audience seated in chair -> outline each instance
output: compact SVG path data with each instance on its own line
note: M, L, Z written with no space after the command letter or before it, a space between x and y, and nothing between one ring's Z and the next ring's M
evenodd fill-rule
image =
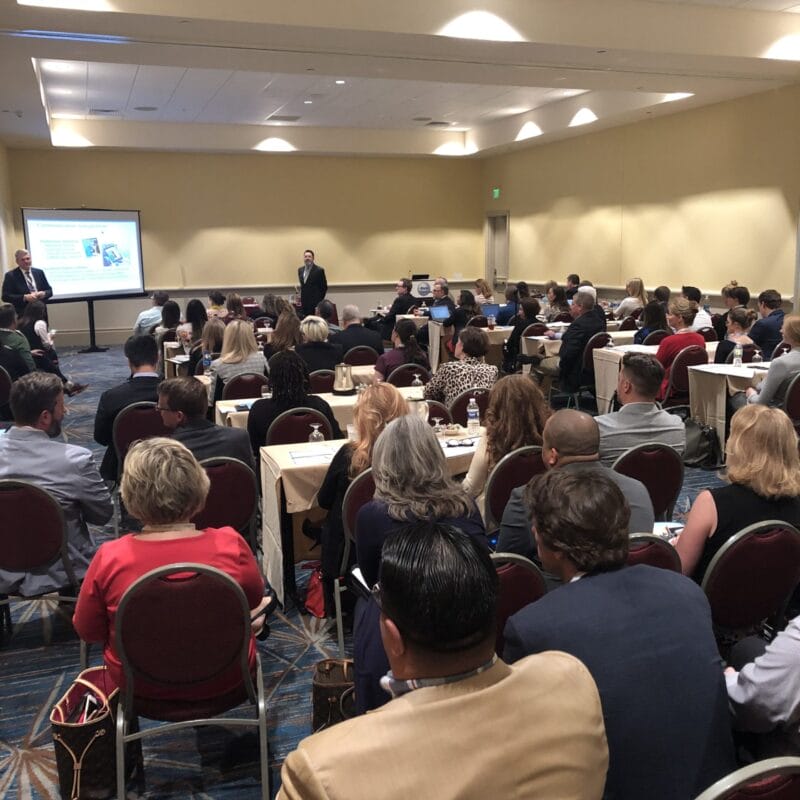
M732 418L730 437L727 444L726 486L700 492L689 513L684 529L674 543L682 562L683 573L700 583L712 558L729 539L746 526L768 519L778 519L800 527L800 462L796 435L792 423L782 410L759 405L749 405L736 412Z
M691 346L706 347L706 340L692 328L692 321L697 317L697 305L682 297L672 298L669 304L667 318L669 324L676 332L664 338L659 345L656 357L664 368L665 372L658 398L660 400L664 399L669 385L669 375L672 364L678 354L684 349Z
M15 307L8 303L1 303L0 308L0 345L12 350L22 359L29 371L33 371L37 369L28 339L17 328L17 319Z
M756 388L748 387L746 391L747 402L751 404L774 405L782 403L788 384L792 378L800 372L800 316L792 316L784 317L781 332L784 341L791 345L791 350L779 358L773 360L765 378Z
M307 316L300 322L300 330L302 343L296 346L295 351L305 362L309 372L321 369L334 369L337 364L342 362L344 353L341 346L328 341L328 324L318 316Z
M602 463L610 467L618 457L631 448L646 442L660 442L668 445L682 455L685 447L685 427L681 418L660 409L655 401L663 379L664 369L654 356L644 353L628 352L623 357L617 384L617 399L622 405L621 410L595 417L600 433L600 455Z
M379 355L384 352L383 337L377 332L364 327L362 323L359 308L355 305L346 305L342 310L341 322L343 327L337 332L333 332L329 339L331 343L340 346L344 355L353 347L362 346L372 347Z
M649 335L656 331L664 331L671 334L666 318L666 310L663 304L655 299L645 305L640 318L642 325L634 335L634 344L643 344Z
M116 454L112 443L113 423L119 413L124 407L137 402L158 402L157 390L160 380L157 367L158 353L156 341L152 335L135 335L128 338L123 348L131 374L128 380L102 393L97 408L94 425L94 438L96 442L107 447L100 469L101 476L108 481L116 481L118 469Z
M521 310L519 316L513 321L514 329L509 335L504 346L504 357L503 368L505 372L510 373L517 371L517 362L521 352L521 340L523 332L531 325L538 322L538 316L541 310L539 301L535 298L528 297L520 302Z
M446 459L431 427L418 416L406 415L393 420L379 436L373 450L372 467L375 490L374 499L359 510L356 519L356 544L357 562L368 586L378 581L381 550L386 537L392 532L410 521L422 519L442 521L455 526L487 547L484 524L474 502L449 476ZM363 712L383 704L389 699L380 686L380 678L388 669L379 629L380 610L373 600L359 599L355 610L353 647L355 666L357 710Z
M428 357L419 345L417 338L417 327L413 320L402 319L397 321L391 334L392 349L385 351L378 359L375 366L375 380L380 381L388 379L394 369L404 364L410 363L417 364L429 371L430 365Z
M221 353L225 330L225 325L219 317L212 317L204 324L199 343L192 348L187 366L187 374L192 375L197 374L198 364L203 361L204 353L208 353L212 361L217 358Z
M781 342L780 332L785 314L781 307L782 301L781 295L775 290L770 289L761 292L758 297L758 310L761 318L755 322L750 331L750 336L754 342L761 350L764 355L764 360L770 360L772 352Z
M483 495L489 473L504 456L520 447L542 444L542 431L551 412L541 391L534 381L527 375L510 375L502 378L492 387L484 420L485 432L480 438L468 472L462 484L462 489L477 500L479 507L483 511Z
M199 462L207 458L226 457L238 459L255 471L255 463L247 431L243 429L217 425L207 419L208 404L206 388L194 377L178 377L162 382L158 388L158 408L165 426L173 430L172 438L186 446Z
M286 351L275 354L270 360L271 368L270 377L272 397L257 400L250 409L247 428L253 453L258 458L260 448L264 446L270 425L280 414L293 408L304 407L312 408L324 414L331 424L334 438L342 438L342 432L328 403L318 396L309 393L308 370L304 361L296 352Z
M682 286L682 298L692 303L696 306L697 310L696 314L690 326L691 330L698 331L702 328L706 328L713 327L712 320L709 312L705 310L701 304L702 299L702 295L698 287L691 286Z
M183 445L170 439L155 437L133 445L128 452L121 487L122 498L128 511L144 525L142 530L102 544L93 558L80 592L73 622L76 630L84 641L102 643L104 660L116 685L123 686L123 673L114 638L115 612L124 593L138 578L155 568L175 563L190 562L216 567L240 583L254 614L273 611L277 599L264 593L264 581L246 540L232 528L197 530L189 520L203 508L210 482L203 468ZM150 691L146 680L137 683L138 696L167 700L204 700L232 691L241 681L240 663L234 663L228 671L209 683L173 685L167 694L163 689ZM255 642L251 639L249 657L251 668L255 665ZM258 633L265 622L262 615L253 624L254 633Z
M374 587L375 604L383 610L380 623L391 670L382 683L394 699L378 713L352 719L304 740L284 763L279 800L317 800L342 796L353 800L406 800L411 797L448 798L486 798L541 797L586 800L601 797L608 760L598 693L583 664L564 653L540 654L510 667L494 655L498 584L495 569L483 545L452 526L427 521L405 526L386 539L380 566L380 583ZM491 731L514 732L500 738Z
M589 476L600 473L609 478L621 491L630 510L630 532L648 532L653 530L654 514L651 500L646 488L641 482L615 472L602 463L599 456L599 430L595 419L585 413L570 409L563 409L552 415L546 422L543 432L542 455L546 468L562 470L577 476ZM542 566L531 533L532 521L524 500L525 486L513 490L502 519L497 546L498 552L511 552L527 557ZM551 574L548 584L557 583Z
M383 340L389 340L397 322L397 314L408 314L417 301L411 294L413 284L409 278L403 278L398 280L395 287L396 295L387 313L383 315L378 315L369 321L370 326L378 330Z
M263 353L259 350L252 324L235 318L227 326L224 334L221 354L219 358L212 361L211 365L205 372L209 379L208 392L210 402L221 399L223 386L235 376L247 373L266 375L269 369Z
M545 569L561 578L563 585L511 617L506 625L504 658L511 662L534 653L558 650L578 657L591 672L601 695L609 749L609 768L605 790L608 797L672 800L691 798L735 767L722 666L713 634L709 604L699 587L673 571L642 565L626 567L630 511L624 497L607 472L575 473L558 468L533 479L526 490L525 501L538 551Z
M170 299L168 293L163 291L155 291L152 296L152 303L151 307L141 312L136 319L133 330L133 336L148 335L153 327L158 325L162 319L162 308L166 302Z
M457 396L468 389L475 388L491 389L498 377L498 367L486 364L484 358L488 350L489 342L487 334L481 328L467 327L461 331L455 350L455 360L441 364L431 380L425 386L424 395L426 399L438 400L449 406Z
M283 309L279 315L274 332L269 343L264 346L264 355L268 360L277 353L295 349L301 342L300 321L294 309L290 307Z
M48 491L57 501L63 510L67 533L68 558L79 581L88 567L94 547L86 523L105 524L112 516L112 505L110 495L96 468L90 450L58 440L65 412L62 382L50 373L34 372L20 378L13 384L10 400L15 425L0 438L0 478L14 478L28 481ZM34 573L14 572L0 572L0 595L18 591L28 596L58 589L68 582L60 558L47 568ZM19 519L20 535L25 535L25 519Z
M335 306L330 300L323 300L317 305L314 313L326 322L330 335L337 334L343 329L338 323L338 317ZM343 311L342 324L344 324L344 313Z

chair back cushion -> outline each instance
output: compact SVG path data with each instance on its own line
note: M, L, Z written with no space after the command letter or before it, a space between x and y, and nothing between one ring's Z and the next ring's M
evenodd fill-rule
M599 348L605 347L609 342L611 338L610 334L603 332L599 332L591 336L584 348L583 357L583 371L593 373L594 371L593 350Z
M649 534L632 534L629 541L629 548L627 564L631 566L642 564L670 570L680 573L682 571L680 558L674 547L662 538Z
M773 360L783 355L791 350L791 346L787 341L782 341L775 347L772 353L771 358Z
M620 331L637 330L636 318L631 315L629 315L622 320L618 329Z
M666 336L670 335L670 331L662 330L654 330L646 336L643 342L644 345L651 346L658 345Z
M783 409L795 425L800 421L800 373L798 373L790 381L785 394L783 404Z
M55 499L45 490L25 481L9 480L0 480L0 569L11 572L28 572L48 564L60 555L65 540L64 519L62 510Z
M527 446L515 450L505 455L493 468L487 480L485 495L485 505L487 520L487 527L495 527L499 524L511 493L515 488L527 484L533 476L545 472L545 467L541 454L541 446Z
M320 431L328 441L333 438L333 431L330 423L323 413L309 407L300 407L295 409L291 409L278 415L268 428L266 439L266 446L307 442L312 431L311 424L321 423Z
M428 412L428 421L431 426L435 425L434 418L438 418L441 419L441 424L446 425L452 423L452 418L449 410L442 402L431 400L427 400Z
M352 481L345 494L342 505L342 518L345 535L350 539L354 539L355 533L355 523L357 514L361 507L373 499L375 487L371 468L361 473Z
M699 329L696 331L708 342L715 342L719 340L717 333L713 327L706 326Z
M711 561L703 578L702 586L708 596L714 623L728 630L745 630L760 624L764 620L781 611L784 605L800 580L800 532L788 523L770 520L747 527L738 533L722 546Z
M537 336L542 336L546 334L549 329L546 324L539 322L527 326L522 333L522 337Z
M467 323L467 326L483 328L488 328L488 320L487 316L482 314L478 314L469 319Z
M473 396L478 404L481 421L484 417L488 406L490 392L488 389L476 387L465 391L459 394L450 405L450 412L453 422L465 426L467 425L467 408L470 400Z
M335 381L335 373L333 370L321 369L313 371L309 375L309 384L311 393L315 394L324 393L332 393Z
M407 363L397 366L392 370L387 378L387 382L397 387L404 387L411 386L417 374L424 385L432 379L430 371L423 366L413 363Z
M492 555L499 581L496 615L497 622L496 635L496 651L501 657L505 642L503 634L507 619L526 606L542 597L547 591L546 583L542 574L535 564L524 557L506 553L496 553Z
M566 311L557 314L553 320L555 322L563 322L572 323L572 318L570 312Z
M246 534L257 507L258 493L255 476L249 466L239 460L231 458L204 459L201 463L210 481L210 487L204 508L191 520L198 529L217 528L228 526Z
M657 519L664 516L676 501L682 487L684 471L682 458L674 449L662 443L650 442L634 447L619 456L613 465L613 469L617 472L640 481L646 487L652 503L654 514Z
M379 355L373 348L365 345L359 345L349 349L343 358L343 363L353 366L360 366L373 365L377 362Z
M689 387L688 367L708 364L708 355L706 349L696 345L692 345L681 350L675 358L670 369L669 386L667 397L677 394L688 394Z
M221 399L230 400L256 398L261 396L261 387L268 384L268 380L263 374L257 373L245 373L232 377L224 386Z
M0 366L0 406L8 405L12 382L11 378L6 369Z
M120 411L114 421L112 431L112 440L117 454L119 475L122 473L125 455L131 444L136 441L156 436L170 436L172 431L164 425L160 412L156 410L156 404L152 402L139 402L127 406Z

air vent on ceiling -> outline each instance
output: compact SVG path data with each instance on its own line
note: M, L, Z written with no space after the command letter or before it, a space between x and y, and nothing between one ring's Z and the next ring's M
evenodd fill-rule
M433 119L430 117L422 116L418 116L413 118L413 121L418 122L429 122Z
M137 106L133 108L135 111L144 112L153 112L158 110L158 108L154 106Z
M432 120L425 125L428 127L450 127L450 123L446 121L440 121Z
M114 114L119 114L119 109L99 108L89 108L89 114L93 116L109 115Z
M273 115L267 119L267 122L294 122L300 119L300 115Z

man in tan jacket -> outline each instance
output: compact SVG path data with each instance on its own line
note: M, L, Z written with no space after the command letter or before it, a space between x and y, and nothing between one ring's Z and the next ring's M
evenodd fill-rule
M581 662L561 652L541 653L509 666L495 656L495 621L498 584L492 561L480 543L450 526L422 521L391 535L383 547L380 583L372 590L382 610L381 634L392 670L381 681L394 700L372 713L342 723L305 739L284 763L279 799L406 800L417 798L480 800L515 797L554 800L588 800L602 796L609 759L598 690Z

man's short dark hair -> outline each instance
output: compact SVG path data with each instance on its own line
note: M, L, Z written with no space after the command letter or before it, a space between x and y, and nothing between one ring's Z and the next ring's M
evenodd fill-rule
M6 303L0 304L0 328L10 328L16 320L16 311L13 305Z
M658 394L664 377L664 368L654 356L646 353L629 352L624 355L622 361L622 370L624 370L625 376L632 384L637 394L654 400Z
M758 302L770 309L779 309L782 301L780 293L773 289L769 289L761 292L758 297Z
M700 289L696 287L692 286L682 286L682 293L687 299L691 301L699 304L701 302L702 296Z
M152 296L153 301L156 306L163 306L170 298L169 294L165 291L158 290L154 292Z
M209 292L208 296L212 304L217 306L221 306L225 304L226 300L225 294L218 290L214 290Z
M55 374L36 371L21 377L12 384L9 401L15 423L19 425L35 425L43 411L53 412L59 397L63 392L63 384Z
M128 338L124 346L124 354L133 367L140 367L144 365L156 365L158 362L158 346L155 338L151 335L135 335Z
M303 252L305 256L305 253L310 253L312 256L312 260L315 258L315 254L313 250L306 248Z
M164 398L167 408L172 411L184 413L188 419L204 418L208 409L208 395L205 386L199 381L192 377L183 376L169 379L162 382L158 387L158 394L160 398Z
M580 278L578 274L572 274L567 275L567 282L575 286L580 285Z
M462 651L478 645L495 636L498 579L485 545L453 526L429 521L423 521L403 527L388 537L383 545L380 572L380 605L385 616L392 620L406 640L425 650L446 653Z
M398 282L402 284L407 293L411 293L413 286L411 279L407 278L401 278Z
M485 356L488 350L489 342L487 334L478 327L471 326L467 326L460 332L459 337L464 353L469 356L478 357Z
M669 287L663 285L657 287L654 291L654 299L660 302L665 303L669 301L671 295L671 291Z
M517 281L516 286L520 300L530 296L530 289L526 281Z
M601 468L576 472L555 468L547 471L531 480L524 492L525 505L539 536L548 549L563 553L580 572L593 572L614 569L624 565L627 559L630 509L621 491L611 478L604 474Z
M331 301L323 299L317 306L316 311L318 316L327 321L331 320L334 314L334 307Z
M531 297L526 297L522 299L520 304L523 310L524 317L531 320L541 313L541 307L538 299Z

